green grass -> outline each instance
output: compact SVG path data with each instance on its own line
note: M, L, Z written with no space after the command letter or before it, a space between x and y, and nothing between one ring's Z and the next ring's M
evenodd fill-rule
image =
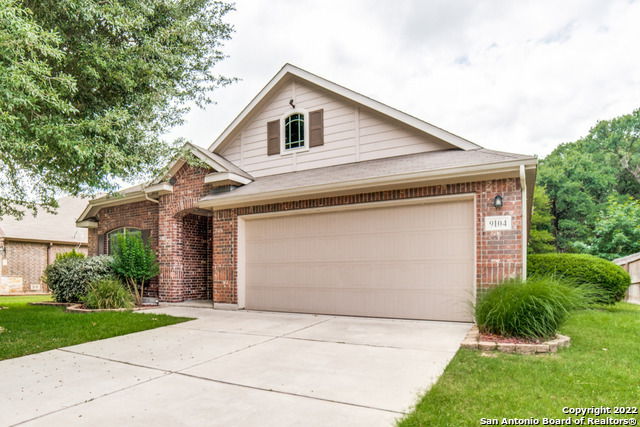
M125 312L66 313L64 307L39 306L29 306L27 302L50 301L50 296L26 296L24 297L0 297L0 307L9 307L0 311L0 326L5 329L0 335L0 360L41 352L57 348L131 333L183 322L191 319L157 314Z
M575 312L561 329L561 333L571 337L571 347L561 350L556 354L528 356L491 353L491 358L476 351L460 349L436 384L423 396L413 412L399 422L399 426L478 426L482 418L497 418L500 423L503 418L537 418L543 426L542 418L568 418L561 408L631 406L640 407L640 306L624 303L619 303L605 308ZM600 417L627 418L631 416L605 415ZM636 421L640 415L632 415Z

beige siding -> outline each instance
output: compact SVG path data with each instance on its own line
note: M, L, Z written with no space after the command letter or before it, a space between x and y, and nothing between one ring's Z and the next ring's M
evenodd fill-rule
M468 302L473 299L474 279L474 220L472 200L401 205L394 204L382 207L281 216L270 216L246 220L244 227L244 259L246 307L250 309L400 318L471 321Z
M242 145L241 137L237 137L224 151L222 151L221 155L231 162L242 168L243 167L242 162L241 152L243 143Z
M416 132L397 123L385 120L382 116L364 110L353 103L342 99L324 90L299 82L292 81L275 94L266 106L254 116L252 120L241 129L238 136L216 150L222 155L256 177L323 167L360 161L451 148L437 139ZM311 111L324 108L324 130L325 142L323 146L313 148L308 151L284 155L267 156L267 122L278 119L292 108L289 104L289 99L294 99L296 107Z

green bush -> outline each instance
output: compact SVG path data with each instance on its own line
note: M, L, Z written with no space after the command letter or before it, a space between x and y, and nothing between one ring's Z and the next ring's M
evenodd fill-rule
M525 281L518 279L512 279L489 289L480 295L474 309L475 319L480 331L511 337L532 338L546 338L554 336L557 330L566 320L571 310L587 307L591 301L593 289L588 286L574 286L563 280L550 276L531 276Z
M60 253L56 254L55 261L59 261L70 258L85 258L85 254L77 252L74 247L71 252Z
M118 279L112 278L105 278L96 281L90 284L87 290L87 294L82 299L86 307L92 309L106 309L133 308L135 305L135 297Z
M527 267L529 273L536 275L554 275L570 279L579 284L590 284L595 286L601 291L597 302L612 304L623 299L631 282L629 274L621 267L611 262L592 255L580 254L549 254L529 255Z
M114 258L113 268L126 282L133 292L138 303L142 303L142 298L144 294L144 286L145 282L159 274L159 266L156 260L155 252L150 248L151 244L145 245L139 236L128 234L126 235L118 235Z
M43 277L44 281L52 292L53 298L58 302L80 302L81 298L86 294L89 284L98 280L111 277L115 274L111 265L113 261L112 257L108 256L96 256L98 257L80 258L67 258L56 261L52 264L46 267Z

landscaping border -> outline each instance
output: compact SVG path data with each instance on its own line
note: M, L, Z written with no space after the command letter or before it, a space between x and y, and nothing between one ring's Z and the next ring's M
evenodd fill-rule
M125 308L115 309L89 309L81 308L83 304L75 303L69 303L47 302L33 302L27 304L31 305L52 306L62 306L67 307L66 312L79 313L103 312L116 311L140 311L158 308L168 307L168 305L153 305L138 307L131 308L129 309Z
M480 341L480 334L477 325L473 326L462 343L460 348L475 349L483 351L499 351L505 353L530 354L536 354L555 353L561 348L570 346L570 337L558 334L555 339L538 344L517 343L501 343L493 341Z

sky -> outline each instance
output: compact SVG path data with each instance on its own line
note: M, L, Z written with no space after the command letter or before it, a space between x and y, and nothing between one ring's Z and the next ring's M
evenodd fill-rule
M545 157L560 143L574 141L586 135L597 122L630 113L640 107L640 0L555 0L551 1L443 0L321 0L237 0L235 10L226 17L236 31L222 49L228 58L216 65L214 72L229 77L238 77L238 82L210 94L216 104L201 110L194 106L183 126L174 129L165 137L169 140L181 137L207 148L278 71L285 63L289 63L458 135L486 148Z

